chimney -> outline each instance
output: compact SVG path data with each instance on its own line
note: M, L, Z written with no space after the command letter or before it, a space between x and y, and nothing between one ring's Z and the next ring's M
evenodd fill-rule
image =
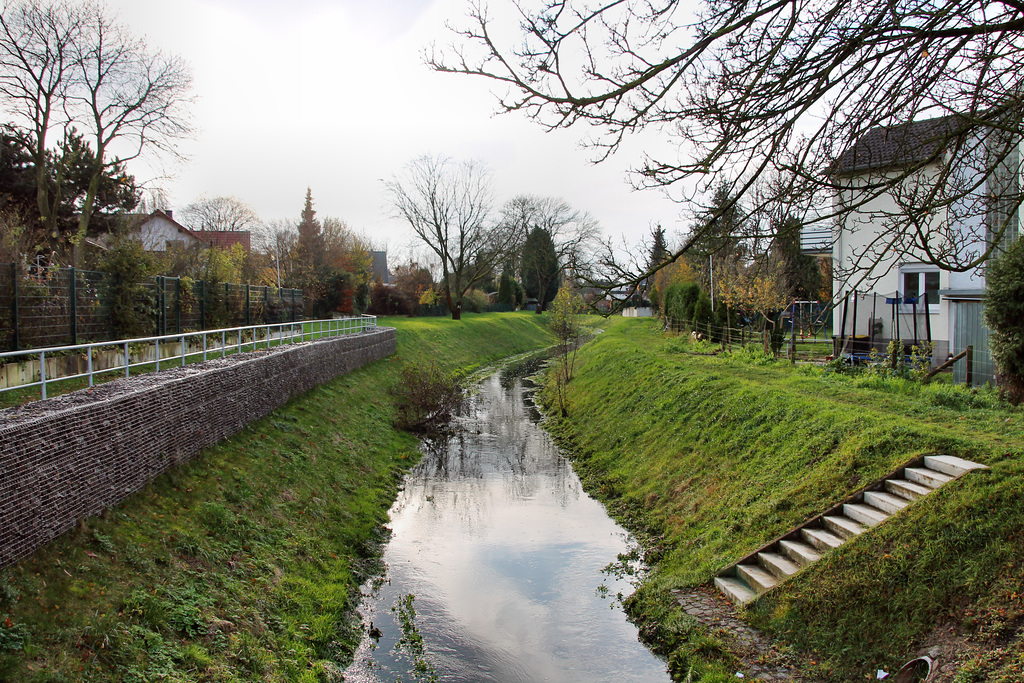
M169 209L165 209L164 212L169 218L173 218L173 210Z

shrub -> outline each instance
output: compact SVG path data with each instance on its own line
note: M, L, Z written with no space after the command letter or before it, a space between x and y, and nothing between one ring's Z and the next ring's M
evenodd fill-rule
M991 330L990 343L991 352L1007 399L1016 405L1024 399L1024 240L1017 240L1008 250L990 263L987 275L987 288L984 311L985 321Z
M714 313L710 298L706 292L699 290L699 294L692 308L692 319L693 327L697 332L707 333L713 321Z
M468 312L479 313L486 312L489 304L489 300L486 293L479 289L472 289L463 296L463 310Z
M408 366L403 369L401 381L392 388L390 392L395 399L396 407L395 425L400 429L420 433L431 433L443 431L447 428L458 413L465 394L464 388L459 380L453 375L444 372L433 365L425 368L414 366Z
M112 305L111 314L116 338L129 338L153 334L152 323L155 306L152 292L143 282L156 272L156 264L151 253L145 250L141 241L126 235L118 235L107 251L100 265L100 269L114 276L112 287Z
M694 313L694 307L700 297L701 291L700 286L693 282L674 283L665 291L663 310L666 317L678 323L684 323L688 324L692 321Z

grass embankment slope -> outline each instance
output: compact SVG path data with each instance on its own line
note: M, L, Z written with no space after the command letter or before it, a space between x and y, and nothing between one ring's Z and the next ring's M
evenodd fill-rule
M90 519L23 562L0 573L0 681L311 681L329 679L348 658L360 635L351 618L359 583L373 570L387 514L403 472L418 458L416 439L391 428L392 408L388 392L404 363L434 363L450 371L468 371L484 363L550 344L549 334L537 317L527 314L487 314L454 321L443 319L382 319L379 324L398 327L399 353L308 392L182 467L165 475L103 516Z
M684 340L664 336L654 323L620 319L581 350L577 374L570 384L568 418L551 420L550 426L568 445L584 480L629 527L648 535L654 571L627 605L643 631L669 659L675 675L684 678L692 667L694 680L735 680L736 663L718 638L702 630L675 606L669 590L707 583L716 572L916 456L935 453L953 454L989 465L992 470L972 473L912 506L882 526L846 545L755 604L746 616L790 645L799 668L810 677L842 682L873 679L878 668L894 671L923 645L959 638L960 681L1024 681L1024 650L1019 629L1024 622L1024 413L1001 405L992 393L973 393L954 386L928 386L879 377L853 378L756 358L757 354L710 357L687 354Z

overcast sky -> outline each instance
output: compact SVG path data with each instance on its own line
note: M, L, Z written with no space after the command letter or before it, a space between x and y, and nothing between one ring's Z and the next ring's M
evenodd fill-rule
M134 33L146 36L151 46L183 56L193 66L197 138L182 144L189 160L166 169L170 177L152 182L167 191L171 208L182 208L201 194L238 196L267 220L299 217L307 187L311 187L318 215L339 217L380 245L401 252L411 241L411 233L399 220L390 218L382 183L415 156L428 153L481 160L493 170L499 202L522 193L566 198L574 207L591 212L611 238L639 242L658 221L672 234L678 227L680 207L655 191L635 192L629 187L626 170L642 163L639 144L597 166L590 163L592 152L579 147L587 130L547 132L518 114L496 116L492 84L482 79L432 72L422 62L421 51L433 42L444 44L453 39L444 22L463 22L468 0L223 0L107 0ZM160 175L160 169L137 160L130 167L141 182ZM492 7L507 4L507 0L491 0Z

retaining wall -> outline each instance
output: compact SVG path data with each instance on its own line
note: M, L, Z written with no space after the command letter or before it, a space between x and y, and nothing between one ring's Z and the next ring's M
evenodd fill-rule
M98 513L139 490L160 473L197 455L200 450L225 438L311 388L396 351L396 329L378 327L372 331L243 354L106 383L95 388L0 411L0 568L23 558L76 524L77 520Z

